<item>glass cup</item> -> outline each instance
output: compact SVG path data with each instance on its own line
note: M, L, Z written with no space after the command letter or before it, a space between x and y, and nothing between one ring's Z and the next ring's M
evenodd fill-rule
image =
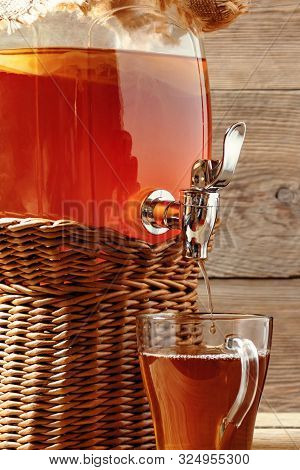
M155 430L157 449L197 450L232 449L251 449L257 411L265 381L269 361L272 333L272 318L258 315L217 314L213 316L204 314L162 313L140 315L137 320L137 332L140 364L144 383L151 409Z

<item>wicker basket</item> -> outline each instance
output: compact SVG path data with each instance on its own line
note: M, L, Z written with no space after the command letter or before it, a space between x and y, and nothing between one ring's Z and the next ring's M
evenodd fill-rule
M68 221L53 221L37 219L0 219L0 432L0 449L154 449L154 437L150 414L141 379L137 356L135 324L136 314L168 310L192 312L197 309L197 288L198 268L193 261L183 261L181 257L181 244L177 238L151 248L146 242L129 239L109 230L90 229Z

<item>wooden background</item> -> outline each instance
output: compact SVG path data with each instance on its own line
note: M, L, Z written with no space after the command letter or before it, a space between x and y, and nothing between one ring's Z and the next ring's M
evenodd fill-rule
M300 264L299 259L300 251L300 0L253 0L251 13L241 18L228 29L206 36L206 47L213 101L215 155L221 153L224 130L232 123L239 120L245 120L248 126L247 140L234 182L223 194L223 228L216 242L216 247L208 262L209 273L213 278L213 290L216 311L224 312L265 313L274 315L274 336L272 358L261 411L276 413L300 411Z
M233 183L223 195L225 229L221 235L217 249L211 259L210 274L219 277L287 278L300 276L299 254L300 250L300 7L299 0L253 0L251 13L241 18L228 29L206 36L206 46L212 92L214 123L215 154L220 155L224 131L229 124L242 119L248 124L248 134L241 160Z

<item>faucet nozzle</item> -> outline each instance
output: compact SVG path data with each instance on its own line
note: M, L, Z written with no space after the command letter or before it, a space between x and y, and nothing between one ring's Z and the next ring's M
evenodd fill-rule
M180 201L176 202L174 197L166 190L157 190L151 193L144 201L142 205L142 221L146 229L153 234L160 235L171 229L178 229L182 230L183 254L185 258L206 259L208 254L208 245L217 220L220 204L219 190L227 186L230 182L235 171L246 134L246 125L242 121L232 126L226 133L224 143L223 159L219 161L198 161L193 165L191 189L181 191Z
M183 248L183 254L185 258L206 259L208 255L208 246L218 217L220 202L220 196L218 192L213 192L194 190L189 190L181 191L181 221Z
M208 254L208 245L218 216L220 196L218 192L202 191L191 189L181 191L181 195L180 202L176 202L171 194L166 191L153 191L143 203L142 212L142 219L145 227L153 234L160 235L171 229L179 229L182 231L183 251L183 256L187 258L206 259Z

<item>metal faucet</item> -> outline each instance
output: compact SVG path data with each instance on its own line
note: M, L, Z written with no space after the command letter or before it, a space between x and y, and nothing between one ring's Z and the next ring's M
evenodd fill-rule
M183 253L184 258L206 259L208 255L208 245L217 220L220 206L220 189L224 188L231 182L240 156L246 133L246 126L244 122L239 122L230 127L225 134L222 161L200 160L193 165L191 179L191 188L180 192L180 201L176 201L172 194L165 190L156 190L149 194L142 204L141 214L144 227L152 234L160 235L172 229L180 229L182 233Z

